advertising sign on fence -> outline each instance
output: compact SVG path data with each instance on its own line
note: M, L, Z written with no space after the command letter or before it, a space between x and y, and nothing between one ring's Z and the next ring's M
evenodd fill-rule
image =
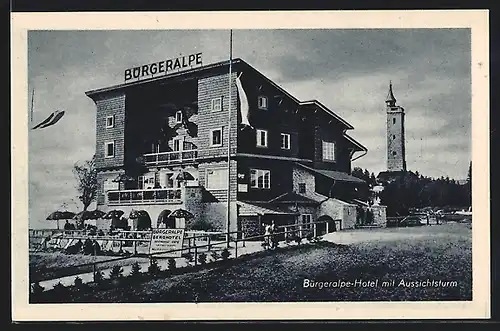
M153 229L152 232L150 247L150 254L172 250L179 249L178 251L168 253L160 254L155 255L155 257L181 257L182 252L180 249L182 248L184 236L184 229L163 229L159 228L157 229Z

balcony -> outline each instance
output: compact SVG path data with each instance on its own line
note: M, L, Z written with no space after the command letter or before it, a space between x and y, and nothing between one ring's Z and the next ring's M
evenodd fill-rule
M122 190L107 191L107 201L108 205L140 204L172 203L181 203L182 199L181 188L164 188L162 189L144 189Z
M179 164L189 162L194 162L197 158L197 152L196 148L191 150L175 151L167 152L143 154L144 159L144 164L148 166L168 165L175 164Z

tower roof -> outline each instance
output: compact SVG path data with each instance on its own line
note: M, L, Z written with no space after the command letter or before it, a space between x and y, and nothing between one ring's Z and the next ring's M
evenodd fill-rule
M396 103L396 98L394 96L392 88L392 82L390 81L388 94L386 98L386 103L393 105Z

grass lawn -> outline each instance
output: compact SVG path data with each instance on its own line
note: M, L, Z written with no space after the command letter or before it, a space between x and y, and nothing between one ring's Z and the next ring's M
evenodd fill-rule
M273 252L256 252L252 258L244 258L240 261L233 261L222 267L173 276L169 278L152 280L126 288L120 287L87 294L82 293L73 298L72 302L127 302L131 303L150 302L232 302L307 301L368 301L381 300L385 301L438 300L472 300L472 249L471 230L468 225L458 224L414 228L369 230L393 233L397 231L424 234L411 239L406 236L394 236L389 240L369 240L348 245L338 245L330 242L286 248ZM357 281L378 281L378 286L374 287L353 286L349 288L332 287L319 289L303 286L305 279L324 282ZM414 287L398 286L401 281L427 281L455 281L457 286L439 287ZM381 287L382 281L394 281L395 285Z
M81 273L92 272L92 266L75 267L75 266L93 262L104 261L118 258L120 257L106 256L89 256L80 254L70 255L58 252L50 253L36 252L38 253L30 253L29 258L29 271L30 279L36 279L40 281L78 274ZM105 262L107 263L99 264L100 269L110 268L115 265L128 265L137 261L140 262L147 262L148 258L132 258L124 260Z

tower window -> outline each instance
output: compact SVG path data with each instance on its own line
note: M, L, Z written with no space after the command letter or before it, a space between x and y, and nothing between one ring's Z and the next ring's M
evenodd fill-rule
M397 137L394 135L392 135L392 139L395 139Z
M397 154L396 151L393 151L392 154L394 156Z
M393 118L393 124L397 123L396 122L396 118Z

